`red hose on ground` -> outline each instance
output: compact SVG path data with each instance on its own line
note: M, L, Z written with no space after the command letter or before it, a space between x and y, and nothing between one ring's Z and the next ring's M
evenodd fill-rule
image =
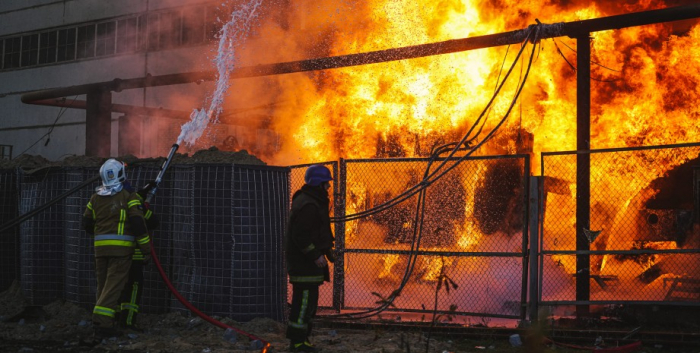
M163 269L156 254L155 247L152 243L152 258L160 274L166 285L176 298L188 309L203 319L214 325L224 329L230 329L251 339L260 341L263 345L260 353L266 353L270 345L268 342L256 336L231 326L225 324L203 313L195 307L180 294L175 288L170 281Z

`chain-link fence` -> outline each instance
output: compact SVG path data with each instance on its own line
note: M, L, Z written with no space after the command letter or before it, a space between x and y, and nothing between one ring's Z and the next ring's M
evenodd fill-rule
M266 317L281 321L285 319L286 277L282 254L282 245L289 202L289 172L287 168L239 165L196 165L172 165L151 206L160 219L160 227L153 232L152 239L161 263L177 290L196 307L211 315L227 316L240 321L247 321L256 317ZM98 182L82 188L19 225L19 250L6 258L9 263L13 258L21 264L19 276L8 273L13 266L3 267L3 276L11 280L20 278L23 292L31 305L42 305L61 297L91 309L95 296L94 260L92 241L81 229L81 219L88 200ZM12 205L16 203L22 215L41 206L97 175L98 168L61 168L53 167L28 173L13 171L19 178L16 188L10 173L2 174L3 194L11 195L19 189L20 199L3 198L3 218L14 219ZM144 274L145 282L142 303L143 313L167 313L172 309L185 310L164 286L155 266L147 266ZM129 166L127 176L132 185L139 186L155 178L159 170L155 165ZM3 244L13 245L9 235L18 233L11 229L3 233Z
M402 292L389 310L424 313L432 311L439 279L449 277L459 287L438 291L437 312L491 317L524 318L528 279L539 287L533 303L548 305L636 303L700 305L700 174L700 144L574 152L543 153L539 214L528 215L529 156L474 157L465 160L427 188L423 211L419 210L417 194L390 208L369 212L365 217L335 223L337 259L332 268L333 284L321 286L320 306L340 310L370 310L400 287ZM232 317L244 321L261 315L283 321L288 292L282 246L292 194L303 185L306 165L287 168L228 165L173 165L152 204L162 223L152 236L160 259L176 288L193 304L208 314ZM52 206L13 229L3 231L1 281L6 288L18 276L30 304L39 305L61 297L88 307L94 304L95 285L91 241L80 229L80 218L97 181ZM429 161L425 159L371 159L321 163L333 171L332 215L337 219L376 208L421 182ZM5 223L53 199L96 175L97 168L44 168L30 173L17 170L0 172L0 216ZM166 290L153 266L145 272L144 311L153 313L184 309ZM540 223L538 271L529 275L528 231L535 216ZM157 176L158 168L151 165L129 167L128 176L133 185L143 185Z
M541 231L540 292L541 304L608 304L638 302L649 304L700 304L700 227L697 223L699 175L696 169L700 162L700 143L636 148L597 150L587 153L565 152L542 154L543 191L540 196L543 207Z
M466 159L427 188L424 211L418 210L418 195L413 196L395 206L360 219L349 221L336 234L337 259L335 265L342 266L343 271L336 271L336 285L341 287L334 300L340 308L355 310L372 308L398 288L403 289L390 310L424 313L433 309L438 280L448 277L458 286L450 291L440 290L437 312L499 317L523 318L524 312L527 266L526 262L527 240L527 177L529 173L529 156L502 156L497 157L477 157ZM427 159L373 159L341 161L339 178L340 192L337 207L348 215L371 209L396 197L422 180L428 163ZM439 161L432 165L431 172L439 165ZM448 161L446 165L451 166L455 161Z

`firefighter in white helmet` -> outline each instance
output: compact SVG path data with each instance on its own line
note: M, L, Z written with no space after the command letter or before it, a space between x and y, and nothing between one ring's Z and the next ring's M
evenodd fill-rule
M128 277L135 245L139 247L146 260L150 259L151 246L145 223L142 202L136 193L130 192L123 187L126 180L125 165L121 162L110 158L101 167L99 173L102 183L91 197L83 216L83 226L87 233L94 236L95 267L97 280L97 296L92 318L95 326L95 337L100 338L117 336L121 333L115 328L115 316L118 311L120 295Z

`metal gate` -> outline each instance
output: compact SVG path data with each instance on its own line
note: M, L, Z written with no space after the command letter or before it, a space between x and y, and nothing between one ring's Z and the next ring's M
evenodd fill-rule
M414 195L388 209L372 213L363 218L335 224L337 258L334 268L333 286L321 286L320 305L338 310L363 310L372 308L400 287L402 292L388 311L423 314L432 312L437 304L437 313L523 319L526 315L528 206L529 155L468 157L427 188L421 233L415 233L418 196ZM325 164L333 167L335 179L333 215L338 218L369 210L394 198L421 181L429 160L425 159L382 159L341 160L337 168L333 161ZM303 183L304 166L292 166L290 185L294 193ZM438 281L447 277L457 286L437 288ZM410 255L415 255L414 265L409 269ZM454 159L446 162L448 167L455 163Z

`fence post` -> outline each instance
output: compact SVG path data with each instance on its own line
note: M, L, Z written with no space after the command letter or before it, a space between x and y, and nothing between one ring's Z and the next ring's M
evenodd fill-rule
M531 323L535 323L538 319L539 301L539 292L540 274L538 265L539 257L540 233L541 207L540 209L544 177L542 176L533 176L529 178L529 264L530 279L529 284L529 309L530 313L529 318Z
M590 251L590 244L584 233L584 229L590 229L590 106L591 95L590 90L590 33L584 33L576 37L577 43L577 142L577 161L576 216L576 251ZM590 254L577 254L576 259L576 302L588 302L590 298ZM588 304L579 304L576 311L578 318L588 316L591 312Z
M527 298L528 294L527 290L528 286L528 279L529 275L528 270L528 255L529 231L530 225L529 221L532 208L529 202L532 196L530 196L530 177L531 173L530 164L530 156L526 154L523 157L523 170L522 179L523 195L521 201L523 204L523 210L522 243L521 247L522 251L522 281L520 307L520 322L526 321L528 308L527 305Z
M336 259L334 264L333 287L333 306L335 310L339 312L344 306L344 266L345 244L345 221L335 223L335 237ZM342 157L338 163L334 164L334 173L335 177L334 190L334 218L341 218L345 216L346 200L346 162Z

